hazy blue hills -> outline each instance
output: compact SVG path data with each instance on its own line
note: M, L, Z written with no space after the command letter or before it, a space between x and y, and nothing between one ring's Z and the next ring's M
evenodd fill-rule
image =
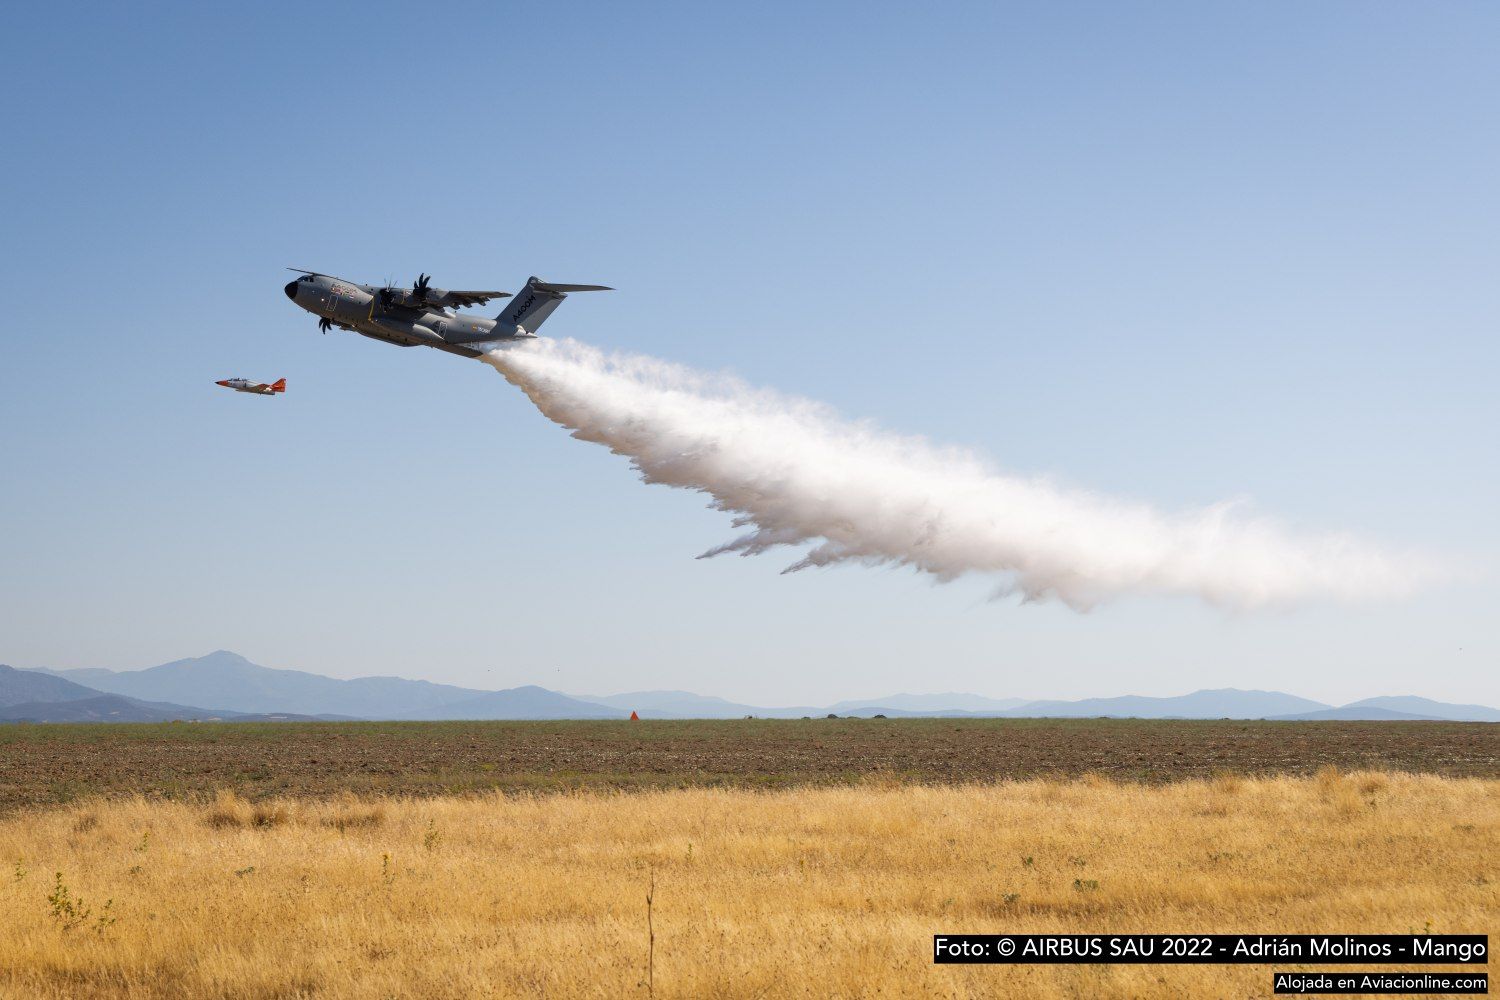
M1292 721L1339 720L1388 721L1413 721L1432 720L1486 722L1500 722L1500 710L1478 705L1444 703L1417 696L1384 696L1361 700L1341 707L1274 717L1278 720Z
M788 718L821 717L827 714L867 717L878 714L891 717L980 714L995 715L999 711L973 712L952 706L929 710L907 707L927 699L940 706L951 701L966 705L993 703L1007 708L1025 703L1023 699L995 700L972 695L896 695L889 698L839 702L828 706L758 706L685 691L662 690L629 692L615 695L575 695L577 699L617 708L625 712L636 711L644 718L675 719L743 718L750 715L759 718Z
M807 706L773 707L756 706L683 691L644 691L608 696L578 695L577 699L639 712L643 718L739 718L749 715L764 718L819 717L829 713L863 717L1001 717L1239 719L1303 719L1388 720L1425 718L1455 721L1500 721L1500 711L1479 706L1449 705L1421 698L1379 698L1340 707L1280 692L1216 688L1174 697L1127 696L1069 701L1056 700L1028 702L1022 699L995 699L960 693L925 695L901 694L878 698L841 701L826 707Z
M742 718L747 715L765 718L798 718L831 713L863 716L883 714L893 717L913 715L956 715L973 714L996 715L1026 703L1025 699L995 699L964 693L918 695L897 694L881 698L842 701L826 706L797 706L767 707L734 702L722 698L675 690L629 692L615 695L576 695L580 699L640 713L643 717L670 718Z
M120 695L106 693L45 672L20 670L0 664L0 722L154 722L180 720L239 719L243 721L274 718L195 707L172 703L147 701ZM309 718L305 716L278 716L289 720Z
M631 711L638 711L643 717L664 718L742 718L749 714L764 717L801 717L810 713L829 711L808 707L768 708L733 702L717 697L700 695L685 691L666 690L662 691L641 691L602 696L590 695L576 695L578 699L621 710L627 714Z
M289 714L245 714L213 711L166 703L146 702L118 695L98 694L92 697L58 702L31 702L0 708L0 722L134 722L207 721L313 721L315 717Z
M1075 701L1036 701L1000 713L1012 717L1117 717L1150 718L1259 718L1330 709L1331 705L1279 692L1227 689L1203 690L1186 695L1173 697L1126 696L1110 698L1094 698Z
M257 665L235 653L222 650L204 656L181 660L142 670L120 672L98 669L55 671L51 673L105 692L143 699L193 704L207 704L246 713L294 713L308 715L333 714L366 718L419 718L448 716L430 715L445 706L486 695L486 691L393 677L366 677L346 681L301 671L274 669Z
M0 720L9 721L54 722L164 722L179 719L201 719L214 717L212 713L203 713L181 706L146 703L118 695L96 694L90 697L56 702L31 702L0 707Z
M972 694L954 692L938 694L914 694L900 693L881 698L840 701L829 707L829 711L841 712L865 709L880 709L904 712L945 712L960 711L977 713L1002 712L1027 704L1027 700L1019 698L994 699Z
M1500 710L1478 705L1442 703L1418 696L1386 696L1365 699L1343 707L1350 709L1381 709L1458 721L1473 721L1500 722Z
M502 691L487 691L395 677L367 677L343 680L295 670L262 667L233 652L222 650L137 671L112 671L99 668L38 672L34 676L66 684L73 680L89 685L84 694L104 692L145 700L173 702L181 705L210 704L224 712L260 715L332 716L373 719L542 719L627 717L630 712L572 698L534 685Z
M99 691L57 676L0 665L0 707L5 707L30 703L61 702L90 698L98 695Z
M1465 721L1448 719L1438 715L1422 715L1378 707L1349 705L1341 707L1316 711L1269 717L1267 721Z
M637 710L643 718L794 718L823 716L1081 718L1333 720L1399 721L1424 719L1500 722L1500 710L1483 706L1446 704L1415 696L1379 697L1338 707L1277 691L1227 689L1203 690L1175 697L1128 696L1074 700L1023 701L968 694L894 694L880 698L844 700L828 706L756 706L686 691L640 691L614 695L569 695L533 685L490 691L395 677L332 678L306 672L263 667L224 650L133 672L95 668L59 671L21 670L0 666L0 721L27 719L38 721L158 721L165 718L356 718L389 720L620 719Z
M437 708L423 718L455 720L503 720L582 719L620 719L628 717L628 711L597 703L580 700L537 686L524 686L516 688L486 693Z

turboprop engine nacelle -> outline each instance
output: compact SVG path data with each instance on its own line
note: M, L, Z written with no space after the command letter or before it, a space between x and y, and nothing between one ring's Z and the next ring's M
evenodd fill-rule
M448 301L449 294L446 289L428 288L425 295L420 295L414 289L387 288L381 290L381 300L383 305L411 308L423 308L442 309L452 304Z

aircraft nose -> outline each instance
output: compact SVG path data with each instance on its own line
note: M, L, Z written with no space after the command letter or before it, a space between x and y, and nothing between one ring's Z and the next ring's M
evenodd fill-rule
M292 281L285 286L284 290L289 299L295 301L297 294L297 281Z

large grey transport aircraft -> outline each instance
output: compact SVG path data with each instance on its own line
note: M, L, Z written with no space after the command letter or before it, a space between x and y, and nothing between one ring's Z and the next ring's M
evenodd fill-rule
M531 337L570 292L610 290L609 286L549 283L532 276L495 319L455 313L454 309L486 303L495 298L511 297L511 293L499 291L454 291L432 287L424 273L411 288L366 285L315 272L287 268L303 275L285 286L285 294L300 307L319 316L319 328L325 333L334 326L399 346L427 346L467 357L479 357L486 349L499 342Z

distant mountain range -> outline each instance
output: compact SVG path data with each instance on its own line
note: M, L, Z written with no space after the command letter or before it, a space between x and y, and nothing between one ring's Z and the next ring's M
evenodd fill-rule
M0 722L151 722L181 720L291 721L310 720L315 716L287 713L252 713L203 709L173 703L149 701L103 692L45 672L22 670L0 664Z
M140 670L20 670L0 665L0 721L96 721L364 719L406 720L621 719L636 711L644 718L797 718L829 715L908 717L1132 717L1137 718L1315 720L1436 720L1500 722L1500 710L1483 706L1448 704L1413 696L1373 698L1338 707L1280 692L1230 689L1204 690L1176 697L1129 696L1063 701L996 699L970 694L894 694L883 698L848 700L825 706L763 707L682 691L641 691L615 695L569 695L535 686L489 691L394 677L370 677L342 680L300 671L265 668L227 650Z
M485 691L393 677L367 677L350 680L340 680L301 671L261 667L232 652L222 650L201 657L179 660L135 672L91 669L46 672L101 691L135 698L228 708L244 712L295 712L305 714L335 714L366 718L423 717L445 706L490 694Z
M748 715L766 718L799 718L805 716L834 714L863 716L877 714L892 716L932 715L997 714L1027 704L1025 699L994 699L962 693L922 695L897 694L884 698L843 701L827 706L796 706L772 708L732 702L718 697L699 695L691 692L667 690L630 692L616 695L575 695L576 699L630 711L644 712L659 718L741 718Z
M1500 721L1500 713L1495 709L1479 705L1443 703L1416 696L1389 696L1366 699L1340 707L1276 717L1285 720L1314 720L1319 719L1480 721L1487 722Z
M54 682L68 683L89 695L108 693L142 703L167 702L179 707L209 705L214 709L184 708L182 718L238 715L409 720L619 718L629 714L604 705L582 701L532 685L498 692L392 677L370 677L342 680L300 671L265 668L223 649L202 657L175 661L139 671L114 671L103 669L16 671ZM130 721L155 721L153 717Z
M840 712L867 709L891 709L907 712L940 712L963 711L978 713L999 712L1016 708L1028 704L1027 699L1016 698L994 699L972 694L958 693L928 694L907 694L903 693L877 699L842 701L830 706L830 710Z
M1199 691L1178 697L1154 697L1132 696L1086 699L1075 701L1037 701L1002 714L1050 717L1085 717L1116 716L1144 718L1263 718L1330 709L1330 705L1283 693L1255 690L1220 689Z

